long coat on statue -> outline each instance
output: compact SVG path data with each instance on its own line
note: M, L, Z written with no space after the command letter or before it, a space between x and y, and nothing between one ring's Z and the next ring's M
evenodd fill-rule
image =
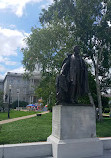
M62 66L60 74L57 78L57 102L67 102L71 103L73 102L77 102L77 97L82 96L88 93L88 76L87 67L84 61L80 55L79 54L73 55L75 54L71 54L66 58L65 58L62 64Z

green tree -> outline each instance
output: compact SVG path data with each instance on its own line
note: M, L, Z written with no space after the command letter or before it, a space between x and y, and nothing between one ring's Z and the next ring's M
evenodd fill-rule
M55 3L48 10L43 10L43 14L41 14L41 18L40 19L43 25L45 25L49 23L49 25L55 25L56 20L56 24L61 23L61 24L65 23L67 28L69 26L70 29L75 35L76 42L81 44L84 48L83 53L90 59L92 59L93 65L95 72L96 86L97 90L98 100L99 111L100 121L102 118L102 110L101 93L99 77L100 74L103 78L103 82L106 81L104 77L105 76L109 73L109 68L111 64L110 60L109 60L111 56L110 45L110 37L108 37L108 32L110 32L110 28L108 24L108 21L110 21L110 17L111 11L110 13L111 2L109 1L104 2L100 0L97 1L93 0L86 1L80 0L76 1L72 0L68 1L69 0L63 0L59 1L55 1Z
M42 25L42 29L33 28L30 36L26 40L28 47L29 48L23 49L24 58L23 61L24 67L25 65L26 70L33 71L37 62L41 63L42 70L45 75L48 72L55 74L59 72L60 68L61 62L67 53L71 52L75 44L79 44L82 48L81 50L83 57L92 60L92 65L94 72L95 76L96 84L98 99L99 112L100 120L102 119L102 111L101 92L103 85L101 84L106 82L104 76L102 81L99 80L99 76L103 76L109 74L109 68L111 63L110 60L111 55L110 40L111 37L107 36L110 32L110 28L107 21L110 21L111 14L110 10L111 2L109 1L104 2L104 4L102 0L63 0L54 0L54 2L47 10L43 10L40 16L40 21ZM108 61L107 63L106 58ZM99 86L102 85L102 87Z
M3 93L4 92L0 91L0 107L4 108L3 107Z
M45 104L43 105L48 104L48 109L51 110L53 105L55 105L56 99L56 94L55 89L56 91L55 86L55 80L56 76L52 75L51 73L47 73L47 75L43 76L42 81L41 79L40 85L36 88L35 93L36 93L38 98L42 98L43 100L43 104Z
M26 107L28 104L28 102L23 101L19 101L19 106L22 107ZM16 109L14 108L18 107L18 100L17 100L12 103L10 108Z

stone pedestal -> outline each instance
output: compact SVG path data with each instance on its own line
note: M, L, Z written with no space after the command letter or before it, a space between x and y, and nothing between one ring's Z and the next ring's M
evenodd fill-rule
M52 142L53 154L54 158L80 158L94 156L98 156L103 154L103 147L102 142L98 139L96 137L96 127L95 112L95 108L92 107L94 106L88 105L78 105L78 104L74 106L68 105L61 105L55 106L53 107L52 124L52 135L48 137L47 141Z

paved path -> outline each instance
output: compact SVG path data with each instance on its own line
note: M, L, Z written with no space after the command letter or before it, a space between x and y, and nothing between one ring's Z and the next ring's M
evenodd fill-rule
M111 158L111 150L106 150L105 149L104 154L103 156L93 157L87 157L88 158ZM31 158L55 158L53 157L30 157ZM83 158L87 158L85 157L83 157ZM29 157L28 157L28 158L29 158Z
M41 156L43 157L38 156L40 157L36 156L38 157L26 157L29 158L55 158L53 157L49 157Z
M103 156L91 157L89 158L111 158L111 150L104 150L104 152Z
M37 115L35 114L31 115L29 115L21 117L11 119L5 120L0 121L0 124L4 124L16 121L29 118L34 117ZM48 111L44 111L44 112L39 113L41 114L45 114L50 112ZM37 114L38 114L38 113L37 112Z
M106 150L105 149L104 154L103 156L93 157L87 157L88 158L111 158L111 150ZM30 157L33 158L55 158L53 157ZM83 157L83 158L87 158L85 157Z

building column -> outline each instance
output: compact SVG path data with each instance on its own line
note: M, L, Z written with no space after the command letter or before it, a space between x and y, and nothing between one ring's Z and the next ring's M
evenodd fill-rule
M31 103L31 95L30 97L30 105Z
M33 95L32 97L32 104L33 102Z

